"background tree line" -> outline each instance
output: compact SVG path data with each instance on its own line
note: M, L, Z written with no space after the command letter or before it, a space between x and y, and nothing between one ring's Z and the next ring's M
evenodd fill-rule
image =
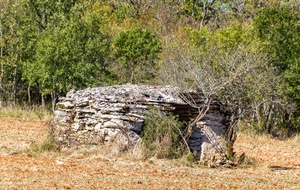
M84 0L0 0L0 103L5 104L24 104L29 105L38 104L50 108L54 101L56 95L65 95L69 90L104 85L131 83L170 84L188 88L200 89L209 96L217 97L230 108L237 118L251 124L254 130L269 133L283 129L290 133L299 130L300 110L300 5L298 0L176 0Z

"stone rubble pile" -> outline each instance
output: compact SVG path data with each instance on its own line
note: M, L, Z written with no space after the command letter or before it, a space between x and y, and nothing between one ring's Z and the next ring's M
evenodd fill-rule
M169 86L123 85L113 86L92 88L76 91L71 91L64 97L59 99L56 108L54 121L56 141L62 147L67 147L76 145L95 144L105 144L118 143L121 149L126 147L135 145L141 139L140 135L142 131L146 113L150 106L154 106L165 112L172 112L184 121L192 121L198 114L198 110L190 105L187 101L192 101L199 105L204 105L206 100L202 94L195 91L184 92L180 92L178 88ZM216 101L211 103L210 108L204 118L193 127L192 133L188 141L190 149L194 152L202 159L208 158L217 151L214 141L225 142L216 144L223 150L226 143L224 137L228 124L228 119L220 104ZM207 130L200 130L205 127Z

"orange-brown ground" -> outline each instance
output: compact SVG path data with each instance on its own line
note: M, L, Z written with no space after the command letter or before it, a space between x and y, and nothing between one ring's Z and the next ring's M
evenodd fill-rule
M42 142L47 136L47 127L46 122L4 118L0 118L0 189L107 189L300 189L300 139L296 139L285 141L281 141L262 136L258 137L253 137L245 135L240 135L235 145L235 149L239 155L244 151L248 157L255 159L257 163L248 167L244 167L228 168L224 167L218 168L207 168L196 165L190 165L186 164L181 160L162 160L154 159L143 161L144 160L134 159L134 155L118 157L106 155L98 149L92 150L68 150L60 152L45 152L40 155L30 158L27 150L30 144Z

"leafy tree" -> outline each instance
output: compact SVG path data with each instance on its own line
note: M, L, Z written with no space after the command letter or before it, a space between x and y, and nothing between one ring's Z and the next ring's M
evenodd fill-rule
M268 118L270 106L276 109L281 106L282 97L277 85L281 83L281 77L275 75L274 68L270 63L270 56L260 47L262 43L252 38L251 33L251 27L246 23L244 24L233 22L229 27L217 29L211 29L207 26L196 29L187 28L186 33L190 43L181 44L173 41L171 57L167 60L169 64L165 64L161 78L165 83L178 85L184 88L190 88L202 90L209 100L212 96L216 96L240 119L246 119L257 124L257 128L262 129L265 123L276 123L280 126L279 118L274 118L272 122Z
M45 96L50 94L53 100L56 93L64 94L69 90L73 88L77 89L89 86L98 85L107 82L109 73L106 69L105 62L105 57L107 54L109 46L109 42L108 37L100 32L98 25L88 19L89 23L74 15L71 16L74 17L70 20L66 19L64 23L58 26L50 28L46 28L39 36L36 43L36 53L33 57L32 62L24 62L24 70L23 77L28 80L30 86L35 82L39 85L39 91L42 97L42 103L44 95Z
M30 56L30 50L33 44L24 44L25 39L28 40L33 36L26 32L32 31L31 24L24 28L24 25L28 24L28 18L24 9L21 4L13 1L7 1L2 4L0 13L1 33L1 89L0 91L2 100L16 103L16 100L22 96L23 86L21 80L21 61L26 57ZM20 99L24 100L23 98Z
M266 51L268 51L273 55L274 65L278 67L280 71L284 71L297 62L299 57L299 53L300 43L299 44L300 34L299 35L300 28L299 23L300 15L299 6L283 5L277 4L264 10L255 18L254 23L255 30L258 38L264 42Z
M115 51L114 55L121 67L117 72L115 73L125 77L120 79L123 82L129 82L133 83L146 82L153 78L155 74L154 68L155 68L159 54L161 50L161 44L156 35L152 32L148 30L144 30L140 27L136 27L136 28L120 33L117 37L114 42L114 47ZM120 71L121 73L116 73Z
M300 105L300 95L299 97L300 89L299 77L300 71L299 67L300 61L300 27L299 23L300 17L300 8L298 3L287 3L283 1L275 4L261 11L254 20L254 30L258 39L262 41L264 50L272 55L272 63L277 69L277 74L284 78L285 83L281 84L281 88L286 97L286 102L284 112L288 115L293 115L297 118L300 114L297 109ZM285 120L290 124L291 116L287 116ZM293 108L291 106L295 102L297 106Z
M51 1L26 0L22 1L8 1L1 4L1 12L0 16L1 30L1 99L9 100L15 100L20 97L26 97L27 91L28 102L31 103L32 97L41 96L43 105L46 97L54 99L54 95L57 93L65 94L70 88L81 88L111 82L112 78L106 68L106 56L109 52L109 37L100 31L101 20L95 14L88 11L94 5L93 2L83 1Z

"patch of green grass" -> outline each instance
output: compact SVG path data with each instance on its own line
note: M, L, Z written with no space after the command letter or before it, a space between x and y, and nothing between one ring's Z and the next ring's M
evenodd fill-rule
M54 137L51 133L45 140L40 143L35 143L31 144L29 148L26 151L27 156L32 157L37 157L43 153L44 152L54 152L59 151L59 150L55 143Z
M60 150L56 143L54 133L53 123L50 121L46 124L48 128L48 135L42 142L38 143L32 143L29 148L25 151L28 157L37 157L41 155L42 153L47 152L56 152L60 151Z

